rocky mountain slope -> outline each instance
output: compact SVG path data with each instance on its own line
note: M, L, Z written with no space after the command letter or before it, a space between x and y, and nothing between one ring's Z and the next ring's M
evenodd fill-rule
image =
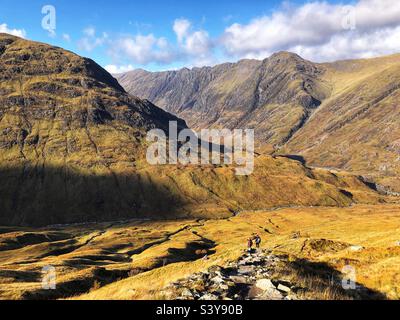
M183 118L195 129L214 127L241 128L255 128L259 151L270 152L303 155L308 163L315 166L332 167L353 171L358 174L367 175L394 191L400 191L399 171L400 167L400 138L398 108L400 81L400 55L364 60L341 61L333 63L318 64L307 61L294 54L283 52L272 55L263 61L247 60L219 65L212 68L207 67L165 72L152 73L141 70L136 70L116 76L120 83L127 91L150 100L167 110Z
M256 158L255 173L248 177L238 177L231 166L150 166L144 158L148 144L145 138L147 130L156 127L166 129L170 120L178 120L181 127L185 127L185 123L147 101L128 95L120 86L114 78L94 62L59 48L2 34L0 38L0 171L0 225L38 225L109 220L128 218L225 217L242 210L295 205L334 205L345 206L358 201L376 202L381 197L356 177L345 174L333 174L327 171L312 170L293 160L263 156ZM315 101L304 91L294 89L284 93L297 98L303 109L315 108ZM277 91L274 99L279 102L282 94ZM316 77L318 72L310 67L309 73ZM290 81L289 75L281 81Z
M333 87L332 93L298 132L293 137L282 151L303 155L312 165L327 167L334 167L352 171L369 177L380 184L386 186L388 190L400 191L400 110L399 106L400 96L400 54L390 57L366 60L352 61L347 61L324 65L326 72L325 77Z
M141 70L136 70L116 76L121 85L130 93L146 98L163 108L185 119L191 128L196 129L213 127L234 128L257 128L256 133L259 142L273 144L281 144L288 140L296 129L302 125L312 112L330 92L329 86L321 78L323 69L293 54L280 52L263 61L249 60L243 60L237 63L226 63L212 68L208 67L203 68L183 69L176 71L152 73Z
M1 199L1 222L27 224L73 220L82 215L93 213L93 208L99 208L95 215L100 217L110 211L103 197L103 192L111 197L121 193L115 171L118 166L133 167L136 159L141 151L141 140L147 130L155 127L168 128L168 120L179 120L181 126L185 126L184 122L148 102L128 95L113 77L91 60L83 58L62 49L1 34L0 40L0 174L2 183L0 187Z

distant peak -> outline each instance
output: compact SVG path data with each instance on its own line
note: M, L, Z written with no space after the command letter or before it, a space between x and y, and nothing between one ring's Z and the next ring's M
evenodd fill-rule
M291 59L299 60L304 60L302 57L295 53L290 52L286 51L280 51L278 52L273 54L268 58L266 59L282 59L286 60Z
M7 33L1 33L0 31L0 39L1 39L7 38L18 39L18 37Z

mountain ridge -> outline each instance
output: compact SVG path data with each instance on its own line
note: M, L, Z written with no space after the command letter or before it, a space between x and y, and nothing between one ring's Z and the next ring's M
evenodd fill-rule
M324 167L333 167L352 171L377 181L394 191L400 191L399 168L398 161L400 150L394 146L400 137L395 125L390 133L385 128L392 121L384 115L392 110L392 116L396 118L397 110L394 106L396 91L400 61L400 54L366 59L354 59L325 63L315 63L308 61L293 53L279 52L263 60L252 60L195 70L140 74L133 72L117 76L118 81L129 92L148 98L167 110L183 118L196 130L209 127L246 128L254 128L259 152L274 154L295 154L303 156L310 165ZM337 142L346 142L348 136L353 146L347 154L334 150ZM359 154L364 149L374 149L383 156L364 157L364 161L360 159ZM370 142L374 140L369 133L371 126L381 137L380 146L372 146ZM362 116L367 120L370 113L376 120L363 125L357 120ZM392 105L382 103L381 97L393 99ZM338 136L336 141L323 138L333 134ZM376 113L377 106L382 106L387 112ZM349 128L348 133L344 133L347 129L339 123L338 119ZM369 108L360 109L356 105L369 105ZM334 106L336 111L328 112L329 105ZM346 165L346 158L354 159ZM385 137L379 132L386 132Z
M120 83L132 94L137 94L157 103L168 111L178 115L186 120L191 128L197 129L209 127L226 127L230 129L245 126L255 127L254 123L258 124L257 128L260 133L259 139L266 139L277 145L291 136L290 128L283 128L276 124L268 123L264 129L257 119L260 115L256 111L267 105L267 113L274 113L279 112L278 107L287 101L291 100L290 110L295 114L287 120L292 128L299 124L304 117L308 117L309 111L319 105L322 98L326 95L329 88L316 81L319 76L320 70L297 55L284 52L280 52L263 61L251 60L242 60L237 63L228 63L210 67L187 69L183 69L176 71L156 73L150 73L142 71L116 76ZM135 75L131 87L129 83L131 75ZM231 68L235 69L230 73Z

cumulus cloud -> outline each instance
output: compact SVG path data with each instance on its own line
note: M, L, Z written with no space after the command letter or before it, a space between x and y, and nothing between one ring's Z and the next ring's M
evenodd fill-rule
M106 42L108 38L108 34L104 32L99 36L96 35L96 29L93 27L88 27L83 30L84 37L79 40L77 44L77 45L80 50L87 51L89 52L94 50L97 47L101 46L106 43Z
M125 35L116 38L109 42L108 51L115 61L120 63L111 65L110 69L115 70L114 66L121 65L120 61L126 61L125 65L134 64L146 65L153 63L164 65L179 61L187 63L187 65L194 66L208 64L212 59L211 48L212 50L212 42L208 33L204 30L194 30L191 22L186 19L176 19L173 24L172 28L176 36L176 43L169 41L164 37L156 37L153 33L147 34Z
M208 33L204 30L194 30L190 21L186 19L176 19L174 23L173 28L176 34L179 47L182 56L191 61L193 65L199 65L213 60L212 56L212 52L213 44Z
M122 73L135 69L133 65L130 64L126 65L119 65L109 64L111 65L107 65L104 67L109 73L113 74L117 74Z
M23 38L27 37L26 36L26 31L23 29L10 29L6 23L2 23L4 24L0 24L0 33L6 33Z
M110 54L116 59L120 59L122 57L126 58L135 63L146 64L153 62L160 63L171 63L175 58L175 53L173 49L165 38L156 38L153 34L143 35L139 34L135 36L125 36L112 41L109 50Z
M353 5L337 5L324 2L312 2L296 7L288 5L270 15L260 17L251 21L247 24L233 24L226 29L221 39L221 43L228 55L242 57L264 58L274 52L281 50L293 51L313 60L333 60L339 58L347 58L369 56L391 53L400 50L400 39L398 35L398 28L400 24L400 0L360 0Z
M187 35L191 27L191 23L186 19L176 19L173 26L173 29L177 36L179 42L181 43Z

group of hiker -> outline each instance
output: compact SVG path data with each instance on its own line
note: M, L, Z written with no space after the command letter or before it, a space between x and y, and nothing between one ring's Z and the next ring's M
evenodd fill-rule
M248 251L249 253L253 252L253 246L255 243L256 249L258 249L260 248L261 240L261 236L260 238L259 234L253 234L251 238L250 236L247 241L247 245Z

